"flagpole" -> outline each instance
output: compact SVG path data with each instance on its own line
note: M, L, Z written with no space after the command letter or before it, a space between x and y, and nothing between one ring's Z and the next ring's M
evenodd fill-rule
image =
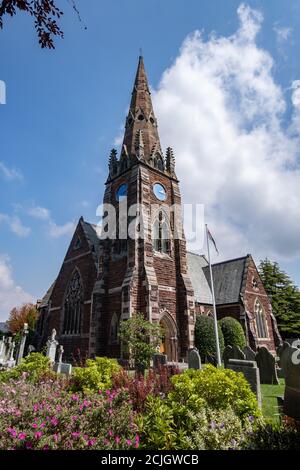
M221 359L218 329L217 316L215 298L214 287L212 271L210 256L209 240L208 233L208 228L206 223L205 225L206 229L207 247L208 257L210 276L211 283L212 299L213 303L214 323L215 336L216 344L217 358L217 362L218 366L222 366Z

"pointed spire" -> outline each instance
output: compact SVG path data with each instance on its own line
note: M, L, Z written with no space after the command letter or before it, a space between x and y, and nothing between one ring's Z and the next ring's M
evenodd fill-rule
M168 147L166 153L166 169L170 174L175 175L175 159L173 151L171 147Z
M130 107L126 121L124 140L123 144L126 145L128 152L130 156L136 154L136 138L138 131L142 131L144 151L144 157L145 161L149 160L151 151L156 143L160 146L156 120L153 109L150 91L144 65L143 57L140 56L131 99Z
M115 174L117 173L118 167L117 153L116 149L113 148L111 151L109 159L109 173L111 177Z

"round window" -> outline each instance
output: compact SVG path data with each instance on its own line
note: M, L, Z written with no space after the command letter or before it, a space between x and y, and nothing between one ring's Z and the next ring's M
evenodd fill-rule
M127 196L127 184L121 184L117 190L116 195L116 199L117 201L121 201L125 199Z
M158 199L161 201L165 201L167 196L165 188L159 183L155 183L153 187L153 190L156 197Z

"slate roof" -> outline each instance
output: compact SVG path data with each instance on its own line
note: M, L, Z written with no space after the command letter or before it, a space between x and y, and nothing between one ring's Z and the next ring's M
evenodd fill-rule
M50 298L52 294L54 287L56 281L54 281L42 299L40 304L39 305L39 309L47 306L50 300Z
M214 264L212 267L215 295L217 305L236 303L240 302L240 296L245 270L247 256ZM187 257L188 267L191 280L195 294L195 299L198 303L205 304L212 304L211 296L209 268L206 258L202 255L198 255L188 252Z
M190 277L193 287L196 301L202 304L212 304L212 299L210 285L206 277L204 272L204 268L208 266L208 263L205 256L197 254L191 252L187 252L187 261L188 269Z

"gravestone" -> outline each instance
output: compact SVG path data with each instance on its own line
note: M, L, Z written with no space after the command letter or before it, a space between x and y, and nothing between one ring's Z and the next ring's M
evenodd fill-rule
M289 346L285 351L285 357L286 361L285 366L285 387L283 409L284 414L297 420L300 420L300 350L295 347Z
M15 342L12 342L10 346L9 354L8 359L6 363L6 366L9 368L11 368L15 366L16 364L16 362L14 358Z
M21 334L21 338L17 355L16 364L19 365L23 357L24 353L25 346L26 340L28 333L28 324L26 323L24 323L23 329Z
M223 355L223 359L225 368L226 368L229 360L232 359L245 360L245 355L242 350L238 347L234 345L234 346L227 345L224 350Z
M201 359L199 354L198 349L194 348L188 351L188 368L191 369L201 369Z
M63 374L68 376L71 375L72 371L72 365L68 363L56 362L55 362L53 366L53 371L57 373Z
M167 355L163 354L154 354L153 357L153 367L155 371L159 371L161 367L167 365Z
M33 345L29 345L28 348L28 354L32 354L31 353L36 351L36 349Z
M256 396L258 404L261 409L261 398L260 377L259 370L255 361L242 360L236 359L229 359L228 368L236 372L241 372L243 374L250 385L251 389Z
M55 361L56 355L56 351L58 344L58 340L57 342L55 338L56 336L56 330L54 329L53 328L51 336L48 340L47 343L47 347L46 356L49 357L51 363L54 363Z
M260 378L261 384L279 384L276 367L276 362L275 358L269 351L266 347L262 346L259 349L255 357L259 370L260 374Z
M255 357L256 353L249 347L251 346L246 346L244 349L245 359L249 361L255 361Z

